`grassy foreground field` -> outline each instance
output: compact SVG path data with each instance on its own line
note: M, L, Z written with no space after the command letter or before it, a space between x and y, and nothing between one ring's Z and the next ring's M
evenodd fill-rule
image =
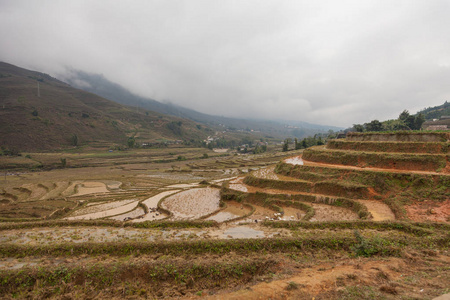
M140 150L127 152L27 153L20 157L0 157L0 163L6 171L0 183L0 298L63 299L152 299L157 298L210 299L430 299L449 292L449 222L429 222L400 219L380 197L380 191L372 189L373 177L351 175L346 182L340 169L320 172L320 167L284 165L285 153L273 151L258 155L236 155L232 152L216 153L208 149L180 148ZM416 187L412 201L432 199ZM289 152L289 156L300 155L301 151ZM433 182L439 182L440 177L432 177ZM64 167L61 158L67 159Z

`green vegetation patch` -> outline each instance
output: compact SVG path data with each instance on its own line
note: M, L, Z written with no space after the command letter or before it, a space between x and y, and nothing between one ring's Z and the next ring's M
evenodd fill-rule
M31 268L7 271L0 271L0 295L13 295L19 293L25 293L34 287L34 295L38 292L43 292L47 297L79 290L83 293L108 288L119 289L123 292L127 291L128 296L154 297L161 296L166 286L171 285L199 290L207 288L234 286L248 282L257 276L276 271L276 261L272 259L252 258L239 258L232 261L214 260L206 261L196 260L187 262L183 260L146 261L138 264L117 263L111 264L93 264L86 266L60 266L47 269L39 268ZM175 289L171 291L173 297L181 294L174 293Z
M421 200L430 199L438 201L442 201L450 197L450 175L442 174L424 174L401 172L359 170L345 169L333 167L326 167L293 165L281 162L275 168L276 173L297 178L302 178L302 173L315 173L321 175L325 174L331 180L338 180L343 183L348 182L373 187L376 192L382 195L390 194L391 193L396 195L401 193L408 192L408 198L411 199Z
M450 225L445 225L433 223L420 223L398 222L392 222L356 221L341 221L319 222L310 222L288 221L266 221L261 224L264 226L275 228L280 228L297 229L301 228L306 229L357 229L364 230L368 229L381 230L394 230L411 234L419 237L431 235L435 233L435 230L440 231L444 231L450 229Z
M349 166L385 168L390 168L407 170L430 171L438 172L445 168L447 163L447 159L445 155L413 154L387 153L378 153L372 152L368 153L364 152L331 150L329 150L322 148L309 148L305 150L304 149L303 158L310 161L331 164L337 164Z
M394 132L349 132L346 136L347 140L354 141L383 141L406 142L448 142L450 139L450 133L444 132L432 132L410 131L396 131Z
M414 153L444 154L448 153L450 150L450 143L446 142L384 142L362 141L354 141L340 140L337 139L333 140L329 140L327 144L327 149L355 151L384 152Z
M220 192L221 199L225 201L230 200L234 200L240 202L247 202L261 205L262 204L288 206L297 208L306 211L306 214L303 220L310 220L314 215L314 209L310 206L301 202L321 203L333 206L344 207L349 209L356 213L361 219L366 219L371 217L371 216L365 205L359 202L350 199L339 197L332 197L319 195L297 194L292 195L288 194L270 194L258 192L254 193L248 193L232 190L224 186Z
M196 220L192 221L188 220L172 221L149 221L133 223L135 222L124 222L112 220L101 219L99 220L54 220L30 222L23 222L19 223L9 222L0 224L0 231L6 230L30 228L49 227L67 227L71 226L82 227L120 227L143 228L149 228L147 229L156 228L202 228L218 226L218 223L214 221L200 220Z

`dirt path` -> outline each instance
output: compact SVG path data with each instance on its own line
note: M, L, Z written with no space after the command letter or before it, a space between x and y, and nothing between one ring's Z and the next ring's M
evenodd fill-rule
M439 256L427 262L397 258L373 260L348 259L330 263L323 263L300 269L294 269L289 266L283 266L294 275L269 282L258 283L248 288L235 291L226 291L202 298L210 300L252 300L269 299L276 300L281 299L337 299L341 299L344 295L345 299L363 299L367 297L374 299L384 298L391 299L405 298L424 299L431 299L440 295L447 285L448 275L427 276L423 278L418 272L427 269L427 265L431 264L438 268L450 263L450 258L446 256ZM193 299L193 297L187 297L183 299ZM365 290L368 294L364 295Z
M450 174L446 173L442 173L427 171L404 170L402 169L382 168L364 167L350 166L337 164L321 163L309 161L302 159L302 155L298 155L297 158L302 160L304 166L310 166L315 167L313 166L322 167L335 168L351 170L368 171L379 172L383 172L406 173L423 174L428 175L449 175L450 177ZM286 160L284 162L288 163Z

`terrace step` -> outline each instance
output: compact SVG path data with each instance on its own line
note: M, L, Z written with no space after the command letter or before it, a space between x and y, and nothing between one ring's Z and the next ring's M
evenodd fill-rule
M333 165L340 165L362 167L367 167L383 169L391 169L407 171L418 171L437 172L450 173L449 168L448 160L450 160L450 155L438 154L409 154L391 153L369 152L350 151L340 150L332 150L321 147L313 147L306 149L303 153L303 159L308 161Z
M387 133L375 132L368 132L364 133L352 132L347 133L346 139L350 141L377 141L408 142L450 142L450 133L446 132L421 132L401 131L398 132Z
M373 198L376 194L369 190L368 186L356 183L346 181L330 180L315 182L291 178L295 180L284 181L286 180L266 179L260 178L250 175L245 177L243 182L248 185L257 187L275 189L289 191L294 191L320 194L329 196L353 198L364 198L369 199Z
M260 187L251 186L243 183L243 177L230 181L229 188L230 190L237 191L243 193L247 195L252 194L258 195L258 193L262 194L277 195L284 199L284 198L302 202L312 203L328 205L340 200L349 202L356 201L364 206L367 200L361 199L351 199L340 197L334 197L329 195L321 194L323 193L306 192L289 190L272 188ZM390 208L386 204L381 201L371 200L376 202L369 202L372 203L380 203L376 208L373 204L370 211L367 207L367 211L371 213L371 210L376 214L380 215L381 211L391 212ZM250 203L254 204L253 202Z
M396 142L382 141L384 142L376 141L352 141L335 139L327 142L326 148L334 150L361 151L377 152L400 153L407 153L446 154L450 152L450 142Z

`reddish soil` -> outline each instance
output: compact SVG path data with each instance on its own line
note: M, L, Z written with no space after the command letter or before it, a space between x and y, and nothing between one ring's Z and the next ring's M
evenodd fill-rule
M419 203L413 204L415 205L406 206L407 214L410 219L414 221L421 222L427 221L440 222L446 222L450 221L450 199L443 202L439 202L428 200Z
M416 299L431 299L445 293L449 278L449 272L443 271L450 263L450 257L443 255L432 257L427 257L417 253L410 254L406 253L407 258L367 259L338 259L332 262L313 265L302 268L298 266L286 265L281 266L284 270L285 276L280 275L279 279L259 283L247 288L242 287L238 290L218 292L219 294L203 297L201 299L212 299L216 300L229 299L237 300L280 299L363 299L367 297L371 299L397 299L401 298ZM184 299L192 299L199 296L191 296Z
M409 170L401 169L397 169L393 166L392 168L384 168L364 167L350 166L344 165L324 163L313 162L311 161L303 160L304 165L307 166L329 167L333 168L348 169L358 170L373 171L386 172L386 171L398 173L406 173L404 172L411 173L421 174L436 175L448 174L450 173L450 169L448 168L443 169L442 172L423 171Z

